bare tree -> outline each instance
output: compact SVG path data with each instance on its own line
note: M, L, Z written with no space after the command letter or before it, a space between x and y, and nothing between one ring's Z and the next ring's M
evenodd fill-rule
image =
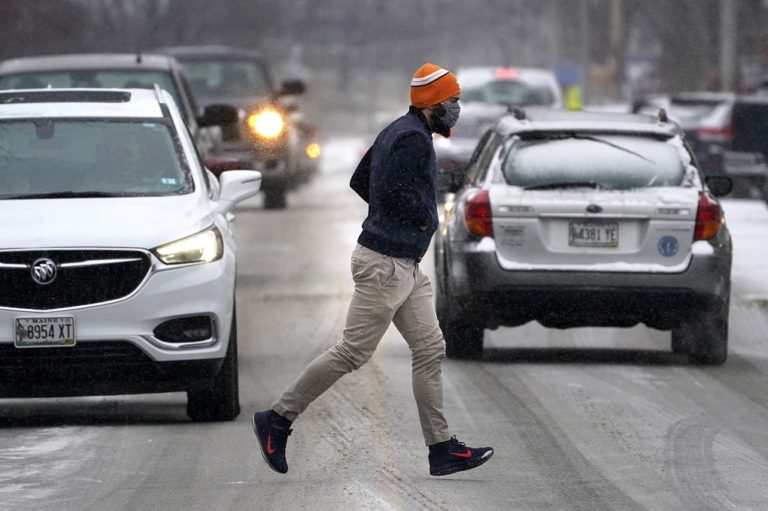
M719 0L516 0L234 0L215 2L208 0L0 0L0 56L4 58L34 54L82 51L136 51L171 45L220 43L257 49L276 64L291 61L329 77L337 77L327 90L358 91L375 84L374 96L391 93L374 77L395 76L405 79L418 64L431 59L449 67L479 64L550 66L569 60L614 69L613 80L621 82L624 57L631 64L634 53L654 57L660 79L658 87L670 90L706 87L716 71L719 45ZM739 0L739 56L751 55L750 66L768 66L766 11L763 0ZM589 29L586 42L577 7L586 6ZM622 5L621 17L610 17L611 6Z
M60 0L54 3L42 0L2 0L0 4L0 57L4 58L45 53L57 53L68 50L75 51L82 50L85 46L83 32L80 28L83 22L88 23L91 13L75 0Z
M662 46L659 65L662 80L671 90L693 89L705 87L717 65L718 45L718 0L678 0L674 2L659 0L628 0L632 11L632 21L650 36L656 39Z

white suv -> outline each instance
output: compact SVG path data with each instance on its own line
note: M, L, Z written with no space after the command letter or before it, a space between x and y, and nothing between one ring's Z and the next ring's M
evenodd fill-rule
M36 397L186 391L188 396L187 415L194 420L233 420L239 413L235 303L236 248L230 228L234 204L257 193L262 178L257 171L225 171L218 181L201 162L178 109L168 92L156 90L77 89L0 91L0 215L4 220L0 227L0 397Z

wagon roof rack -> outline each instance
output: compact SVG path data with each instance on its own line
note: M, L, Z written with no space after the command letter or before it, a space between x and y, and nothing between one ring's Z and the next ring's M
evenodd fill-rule
M523 120L527 119L527 115L525 111L522 107L515 105L509 105L507 108L508 113L512 114L516 120Z

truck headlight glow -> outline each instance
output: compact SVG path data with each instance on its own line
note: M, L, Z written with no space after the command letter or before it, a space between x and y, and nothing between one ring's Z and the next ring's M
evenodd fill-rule
M269 108L252 113L247 119L248 125L252 132L258 136L270 139L276 138L282 134L286 124L282 114L275 110Z
M321 152L321 148L319 144L315 142L311 142L313 143L308 144L305 151L307 155L310 159L316 159L320 156Z
M212 227L206 230L184 238L162 245L154 249L154 252L162 262L168 265L203 262L211 262L220 259L223 254L223 241L220 233L216 227Z

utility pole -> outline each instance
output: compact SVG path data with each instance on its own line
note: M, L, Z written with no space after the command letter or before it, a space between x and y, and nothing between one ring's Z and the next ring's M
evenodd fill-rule
M722 90L733 90L736 84L735 76L736 72L737 54L736 34L738 14L738 7L737 0L720 0L720 86Z
M590 51L590 43L589 30L590 32L589 15L588 0L580 0L579 5L580 31L580 55L583 78L583 88L581 94L581 99L583 104L587 103L589 99L589 80L591 64Z
M623 42L624 38L623 32L624 12L624 0L612 0L611 5L610 47L611 55L611 63L615 89L615 99L620 100L623 95L624 73L625 62L624 61L624 46Z
M552 68L561 60L563 59L562 42L562 31L564 30L563 17L563 7L560 1L556 1L552 3L552 27L548 32L551 36L552 40L550 57L549 61Z

